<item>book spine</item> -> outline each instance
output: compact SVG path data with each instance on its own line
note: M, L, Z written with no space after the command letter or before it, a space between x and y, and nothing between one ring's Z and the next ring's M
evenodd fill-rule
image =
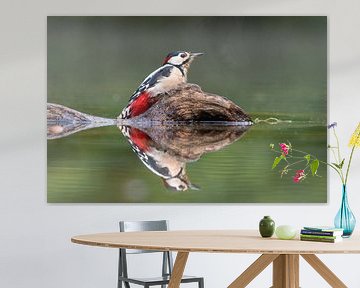
M310 230L306 230L302 229L301 232L301 234L306 235L311 235L328 236L334 236L334 232L328 231L320 231Z
M335 239L331 239L319 238L300 237L301 241L309 241L320 242L335 243L336 241Z
M301 237L306 238L322 239L336 239L342 237L340 236L330 236L314 235L310 235L300 234Z

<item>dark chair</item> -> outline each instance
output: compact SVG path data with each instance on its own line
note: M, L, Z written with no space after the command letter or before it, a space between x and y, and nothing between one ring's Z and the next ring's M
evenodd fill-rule
M130 288L130 283L140 285L146 288L152 286L161 285L162 288L165 288L169 282L173 266L173 261L171 252L167 251L166 252L145 250L125 249L119 249L118 282L118 288L122 288L122 284L124 283L125 288ZM139 254L141 253L163 253L162 274L160 277L146 278L136 278L128 276L127 265L127 254ZM160 220L158 221L120 221L120 232L149 231L168 231L168 220ZM204 288L204 281L203 277L185 276L182 277L181 283L188 283L197 282L199 288Z

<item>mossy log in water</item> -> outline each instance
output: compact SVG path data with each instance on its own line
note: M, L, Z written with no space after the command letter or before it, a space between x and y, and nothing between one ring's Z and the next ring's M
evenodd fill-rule
M161 98L152 107L142 114L131 119L133 121L142 121L140 122L152 121L167 122L165 121L176 122L239 122L239 125L250 125L252 122L250 116L242 109L231 101L224 97L202 91L198 85L188 83L180 86L177 88L159 96Z
M175 89L171 90L167 94L159 95L160 99L144 113L136 117L129 119L109 119L86 114L59 104L47 103L48 139L54 139L64 137L79 131L104 126L113 125L142 126L152 126L155 122L160 123L167 123L174 124L182 122L191 123L205 123L214 122L218 125L225 125L248 126L252 124L250 116L234 103L224 97L209 93L203 92L199 86L194 84L184 84Z

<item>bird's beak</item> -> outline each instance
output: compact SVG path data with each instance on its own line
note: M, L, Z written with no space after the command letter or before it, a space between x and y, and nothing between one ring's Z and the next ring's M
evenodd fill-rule
M195 53L191 52L190 54L191 58L194 58L202 55L205 53Z
M194 184L190 183L189 184L189 188L193 190L200 190L200 187Z

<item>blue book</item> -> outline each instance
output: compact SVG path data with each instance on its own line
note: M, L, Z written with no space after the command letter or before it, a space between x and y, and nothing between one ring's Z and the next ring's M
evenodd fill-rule
M338 228L327 226L313 226L315 227L306 226L301 230L301 234L306 235L310 235L329 236L339 236L343 235L343 230L342 228Z

